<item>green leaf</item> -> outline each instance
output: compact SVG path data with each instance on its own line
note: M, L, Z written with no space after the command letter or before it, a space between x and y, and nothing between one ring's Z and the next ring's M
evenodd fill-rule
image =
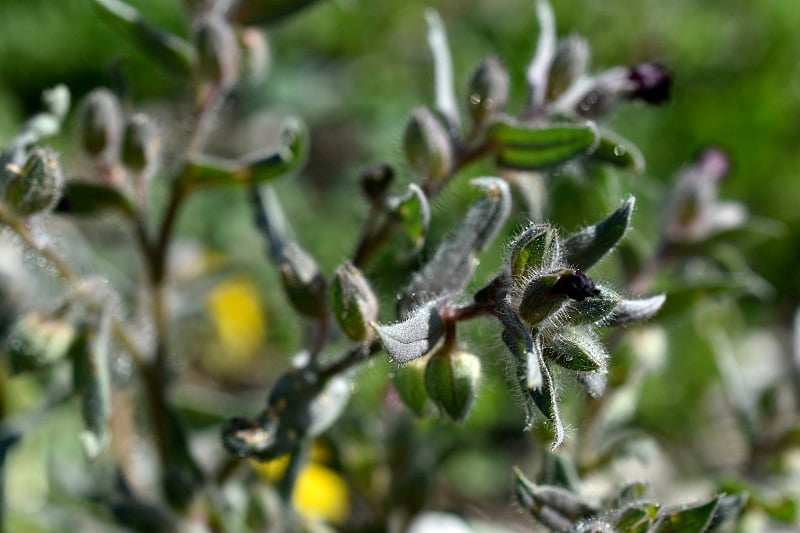
M443 413L456 422L463 422L469 413L476 398L480 384L481 372L481 366L480 359L474 354L458 349L446 349L442 348L433 353L427 363L425 374L425 388L429 397Z
M601 344L587 331L576 329L565 331L553 337L547 336L543 337L543 355L563 367L572 370L588 372L605 371L605 362L608 356Z
M405 321L389 325L373 325L381 340L384 348L393 363L404 364L430 353L438 344L443 336L444 324L435 302L430 302L412 312Z
M677 508L663 509L658 520L652 529L652 533L705 533L713 519L718 506L718 498L715 498L706 503L684 506Z
M642 299L629 300L623 299L616 305L608 318L602 325L607 326L619 326L646 320L655 315L661 308L666 300L666 296L662 294Z
M231 21L246 25L271 24L298 11L315 3L318 0L239 0L230 12L229 17Z
M111 395L110 374L108 363L110 344L110 313L104 311L95 327L81 325L69 353L73 363L74 387L81 397L82 413L86 429L82 433L80 437L82 446L88 458L95 459L104 451L109 442L108 424L111 410Z
M573 124L568 123L562 124L531 125L507 121L494 123L488 130L488 141L496 147L498 164L505 167L529 170L543 169L563 163L576 156L588 152L594 147L597 140L597 128L593 123Z
M568 237L562 244L562 259L569 265L579 270L587 270L595 264L614 248L624 235L630 225L635 199L631 196L626 199L619 208L612 213L608 218L592 226L586 228Z
M86 215L94 215L106 210L115 210L128 217L134 217L135 209L128 199L119 190L101 184L82 182L69 182L64 187L62 196L54 211L58 213L81 216Z
M657 516L659 505L645 502L637 502L631 504L619 512L614 522L616 529L619 533L647 533Z
M346 335L355 341L362 341L369 340L373 333L368 323L378 320L378 301L368 282L361 271L347 261L336 269L331 286L331 299L333 313L339 325Z
M509 308L499 315L504 328L501 335L502 339L515 359L516 375L520 385L524 389L535 389L542 386L543 380L538 358L539 346L534 341L525 326L514 312Z
M591 159L606 163L632 171L638 174L642 174L645 169L645 160L639 149L630 141L604 128L599 128L599 141L597 146L590 155Z
M151 56L163 62L167 68L173 69L177 68L180 72L187 75L191 73L194 60L195 52L190 43L162 29L148 23L137 9L119 0L93 0L94 5L99 9L102 15L123 28L146 50L151 51Z
M422 190L415 184L410 184L407 194L399 197L393 197L388 199L388 210L395 216L399 218L401 227L405 235L413 245L415 250L421 249L425 239L430 219L430 209L427 198Z
M567 304L566 311L561 319L565 325L573 326L578 325L592 324L600 322L605 326L605 319L612 318L617 314L615 310L620 305L621 301L619 295L605 288L600 288L601 292L598 296L584 298L582 301L570 300Z
M537 494L538 486L526 478L516 466L513 470L514 478L514 493L516 501L522 508L526 510L536 519L552 531L567 531L571 528L573 521L568 518L557 511L537 501Z
M542 485L538 485L525 478L516 467L514 471L515 479L515 492L518 502L535 517L551 528L558 531L566 531L571 527L572 523L592 517L600 512L600 510L584 501L576 494L561 487Z
M492 242L502 227L510 211L511 196L507 183L499 178L477 178L470 183L484 190L486 195L471 206L461 223L440 245L432 259L417 273L404 291L398 305L401 317L405 316L418 302L428 301L446 295L457 295L466 287L472 277L476 264L477 254Z
M327 283L313 257L304 250L294 241L290 241L284 246L279 264L279 269L284 288L291 304L301 314L309 318L321 320L327 316L327 302L328 294Z

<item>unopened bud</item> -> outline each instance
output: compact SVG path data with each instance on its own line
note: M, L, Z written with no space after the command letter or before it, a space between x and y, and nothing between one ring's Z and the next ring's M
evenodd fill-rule
M392 167L386 163L382 163L365 170L362 174L360 180L361 187L363 192L368 199L373 202L379 202L385 197L394 178L394 171Z
M92 157L109 157L115 155L120 141L122 125L122 114L117 97L110 90L101 88L93 91L87 95L79 109L79 120L80 139L84 150Z
M263 80L269 69L270 63L270 47L264 32L255 27L247 27L240 31L238 40L241 52L241 71L246 79L252 83L256 83Z
M143 114L134 114L128 121L124 131L121 155L121 160L127 169L137 174L145 173L146 170L152 169L157 159L160 146L160 139L156 126L148 116Z
M327 312L327 295L326 282L319 269L315 260L294 242L288 242L285 247L280 265L280 272L288 298L297 311L310 318L319 319L324 318Z
M577 301L581 301L588 297L594 297L599 295L600 291L595 285L592 279L582 272L578 271L561 275L551 289L551 294L563 294L572 299Z
M527 286L522 297L519 308L519 314L521 319L531 325L536 325L559 310L568 298L563 293L552 293L551 289L560 277L560 271L539 276L530 282Z
M222 16L210 15L200 21L196 30L196 45L198 53L197 70L202 79L209 81L223 90L228 90L238 81L240 72L240 54L236 36L234 30Z
M470 81L467 102L468 109L475 124L479 125L483 124L495 114L503 109L507 103L509 90L509 76L507 71L496 57L488 57L475 70Z
M511 254L510 261L511 275L516 283L529 281L536 271L548 270L554 267L559 258L559 245L557 231L548 224L538 224L531 226L516 238L511 245Z
M35 148L29 156L23 168L9 182L5 192L5 200L19 215L26 216L50 210L54 207L61 195L63 183L63 175L57 154L51 150L44 148Z
M556 51L550 70L548 84L548 99L553 101L563 94L579 79L585 74L588 68L590 57L590 48L586 39L576 35L572 35L561 41Z
M400 398L407 408L413 412L416 416L422 416L425 412L428 396L425 386L425 380L427 359L419 358L404 365L396 369L393 374L393 384Z
M58 319L50 318L36 312L32 312L20 320L15 326L7 343L6 347L11 365L11 372L15 374L26 371L42 368L65 357L72 344L75 334L74 328L67 322Z
M377 299L368 282L359 269L348 262L339 266L336 271L332 282L331 291L332 310L337 321L343 332L354 341L368 341L374 334L374 330L369 326L370 322L377 321L379 309Z
M445 128L427 107L418 107L413 112L406 126L404 137L404 149L406 157L414 170L419 174L432 180L437 180L445 177L450 174L453 164L453 146Z
M651 104L660 104L668 100L670 96L670 90L672 82L672 77L669 71L661 64L654 62L648 62L635 66L629 71L628 78L631 84L630 97L633 99L639 99Z
M425 375L425 385L428 395L441 410L454 421L461 422L466 418L477 396L481 375L481 366L480 359L475 355L457 348L444 347L433 353L427 364Z

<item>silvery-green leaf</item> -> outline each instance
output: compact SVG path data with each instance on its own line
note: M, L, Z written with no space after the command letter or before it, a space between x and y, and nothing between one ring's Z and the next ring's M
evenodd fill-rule
M608 380L608 374L604 371L589 371L585 372L575 372L574 376L576 379L584 388L589 395L596 398L602 395L605 391Z
M460 224L440 245L433 257L418 273L414 274L411 282L404 291L398 306L402 318L418 303L426 301L445 295L454 295L460 293L469 282L474 272L477 254L492 242L502 227L510 211L511 196L507 183L499 178L479 178L472 180L471 184L484 190L486 195L471 206Z
M658 520L651 529L652 533L704 533L709 530L709 526L712 522L719 504L719 499L715 498L707 502L699 504L692 504L676 508L662 509Z
M306 434L311 437L320 435L333 425L343 412L348 403L353 390L351 381L348 377L340 375L328 380L310 402L308 406L308 412L310 419Z
M635 201L634 197L630 196L625 202L606 219L592 226L586 228L570 236L562 242L562 258L564 262L579 270L587 270L595 264L614 248L622 238L629 227Z
M374 332L368 324L377 320L379 308L377 299L369 283L361 271L349 262L345 262L336 269L331 286L331 299L333 314L342 330L347 336L356 341L362 341L369 340Z
M718 527L727 522L735 519L741 512L748 501L749 497L745 494L733 494L735 495L720 494L717 500L718 504L713 517L708 526L707 531L715 531ZM796 516L796 503L790 498L783 500L790 503L790 507L794 510L789 518L788 523L794 523Z
M613 315L621 300L618 294L605 288L601 288L600 295L585 298L579 301L575 300L570 300L567 304L563 319L563 324L573 326L597 323Z
M599 341L586 330L573 329L564 331L552 337L548 336L543 339L543 355L563 367L572 370L588 372L604 370L607 354Z
M631 300L624 299L620 300L618 305L614 307L613 311L603 323L603 325L610 326L618 326L646 320L655 315L663 305L666 299L666 295L661 294L647 298Z
M444 329L443 321L434 301L415 309L404 321L393 324L374 326L387 353L392 361L398 364L404 364L430 353L442 339Z
M527 399L532 400L533 404L541 411L552 425L555 437L550 449L555 449L562 443L564 436L564 428L560 418L557 402L554 380L549 366L540 353L539 356L539 364L542 374L543 382L541 387L534 389L527 389L522 391ZM533 412L532 407L529 403L526 407L529 419Z
M70 350L75 338L75 329L67 321L54 317L45 316L38 312L31 312L24 316L15 324L5 345L5 350L8 354L12 375L28 371L44 368L66 357Z
M500 315L504 328L501 335L504 342L514 357L514 362L516 366L516 375L521 387L525 389L535 389L542 386L543 380L538 355L539 348L525 326L513 311L509 309Z
M581 501L578 496L562 488L538 485L528 480L516 466L513 471L514 475L514 492L517 503L537 520L553 531L568 531L576 520L594 515L599 511Z

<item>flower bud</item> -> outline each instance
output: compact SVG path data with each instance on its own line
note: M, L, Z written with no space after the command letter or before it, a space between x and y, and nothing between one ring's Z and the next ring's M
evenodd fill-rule
M238 42L241 52L241 72L246 79L252 83L256 83L263 80L269 69L270 63L270 47L264 32L255 27L247 27L240 31L238 37Z
M392 167L386 163L382 163L371 167L363 172L360 178L361 187L363 192L368 199L373 202L379 202L384 198L394 178L394 171Z
M429 396L440 409L454 421L461 422L466 418L477 396L481 374L481 366L480 359L475 355L457 348L444 347L434 352L428 362L425 373L425 387Z
M407 408L413 412L416 416L423 416L428 397L425 385L425 380L427 360L422 358L412 361L396 369L393 374L393 384L400 398Z
M37 312L33 312L23 317L15 326L7 343L6 349L9 355L12 374L42 368L65 357L71 346L75 335L74 329L68 322L47 317Z
M212 83L223 90L228 90L238 81L240 73L240 53L235 32L225 19L217 15L208 15L199 22L196 31L196 45L198 53L197 71L201 78Z
M127 121L123 137L121 159L127 169L137 174L142 174L152 170L157 160L160 145L160 139L156 126L148 116L143 114L135 114Z
M452 143L445 128L427 107L418 107L413 112L406 126L404 137L404 149L406 157L414 170L419 174L431 180L436 180L446 177L452 170L454 156Z
M294 308L302 314L310 318L319 319L324 318L327 312L326 300L327 300L326 282L319 269L315 260L294 242L289 242L285 246L280 264L280 272L287 295Z
M538 224L531 226L516 238L511 245L511 254L510 261L511 275L516 283L529 281L537 270L548 270L553 268L559 257L559 245L557 231L548 224Z
M101 88L93 91L87 95L79 109L79 122L80 138L83 148L87 154L94 158L115 156L120 141L122 125L122 114L117 97L107 89Z
M31 153L21 171L14 176L8 184L5 193L5 200L19 215L26 216L50 210L54 207L61 195L63 183L63 175L57 154L51 150L44 148L36 148Z
M561 41L557 49L550 68L548 83L548 99L553 101L563 94L579 79L586 73L590 58L590 49L587 40L577 35L572 35Z
M509 77L507 71L496 57L488 57L475 70L470 81L467 102L467 107L476 125L482 125L495 114L503 109L507 102L509 90Z
M368 324L377 320L379 308L377 300L369 284L360 270L347 261L338 267L334 275L331 288L332 309L335 317L343 332L354 341L366 341L372 338L374 331Z
M672 77L668 70L662 65L656 62L648 62L636 66L629 70L628 78L631 84L630 94L630 98L644 101L650 104L660 104L668 100L670 96L670 90L672 82Z
M537 324L560 309L567 299L572 299L580 302L586 298L598 296L601 292L590 278L580 271L564 270L540 276L535 279L527 286L522 298L519 311L521 318L530 324Z

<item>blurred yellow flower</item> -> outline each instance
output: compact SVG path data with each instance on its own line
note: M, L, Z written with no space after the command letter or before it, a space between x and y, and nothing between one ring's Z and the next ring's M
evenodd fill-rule
M240 362L251 358L262 344L265 333L265 320L260 303L257 297L258 289L253 283L242 277L234 277L221 282L209 292L207 305L209 313L216 328L220 343L227 357Z
M333 524L340 525L346 520L350 510L350 504L347 483L337 472L318 462L328 456L329 452L321 445L316 443L311 453L311 460L301 470L296 481L292 497L293 505L299 514L308 519L315 520L323 520ZM251 461L252 467L263 480L270 483L275 483L281 480L289 462L289 456L285 455L275 460L264 463Z

